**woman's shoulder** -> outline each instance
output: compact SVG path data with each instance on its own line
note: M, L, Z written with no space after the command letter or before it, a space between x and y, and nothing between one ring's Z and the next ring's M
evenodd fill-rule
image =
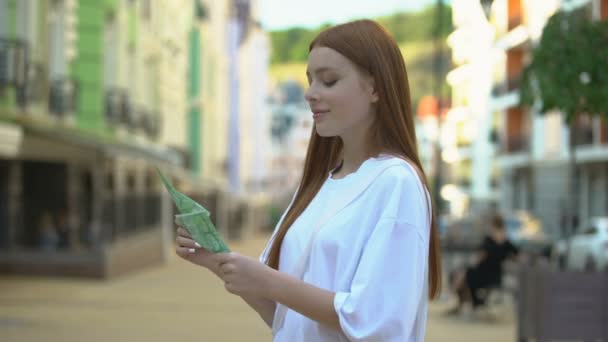
M410 223L415 226L426 227L428 218L430 200L428 191L425 186L422 177L414 163L406 159L398 157L390 156L379 162L390 162L390 164L377 179L370 194L374 195L375 203L383 210L381 215L394 218L406 223Z
M378 178L379 182L394 186L397 185L414 186L418 187L423 185L422 177L422 173L416 165L410 159L389 155L384 155L376 159L378 160L378 167L386 166L386 168Z

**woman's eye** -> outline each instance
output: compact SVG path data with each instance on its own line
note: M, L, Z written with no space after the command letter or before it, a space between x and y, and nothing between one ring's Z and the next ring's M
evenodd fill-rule
M332 80L334 81L324 82L323 82L325 86L330 87L334 85L337 81L338 80Z

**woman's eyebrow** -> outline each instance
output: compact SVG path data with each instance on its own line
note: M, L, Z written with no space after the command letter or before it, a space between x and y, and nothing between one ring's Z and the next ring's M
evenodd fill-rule
M333 70L329 67L320 67L320 68L313 70L314 75L315 74L318 74L323 72ZM310 76L310 72L307 68L306 73L306 75Z

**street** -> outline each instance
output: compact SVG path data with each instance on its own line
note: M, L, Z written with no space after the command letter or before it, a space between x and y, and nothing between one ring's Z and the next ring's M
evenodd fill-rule
M225 292L221 283L210 274L181 260L176 255L166 265L146 270L109 281L90 280L69 278L12 277L0 276L0 339L7 342L52 341L148 341L271 341L270 331L258 317L242 300ZM508 317L494 322L474 321L463 318L446 318L441 316L448 303L440 301L431 305L427 330L427 341L479 341L506 342L515 340L515 327L513 317ZM264 237L242 243L233 243L231 248L240 253L256 256L266 242Z

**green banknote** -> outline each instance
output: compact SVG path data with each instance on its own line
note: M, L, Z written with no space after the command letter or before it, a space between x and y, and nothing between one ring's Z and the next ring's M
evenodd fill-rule
M179 191L177 191L157 167L157 171L165 187L170 194L180 214L175 215L176 223L187 229L192 236L194 240L207 250L214 253L227 252L231 252L227 245L222 239L211 221L209 211L198 203Z

